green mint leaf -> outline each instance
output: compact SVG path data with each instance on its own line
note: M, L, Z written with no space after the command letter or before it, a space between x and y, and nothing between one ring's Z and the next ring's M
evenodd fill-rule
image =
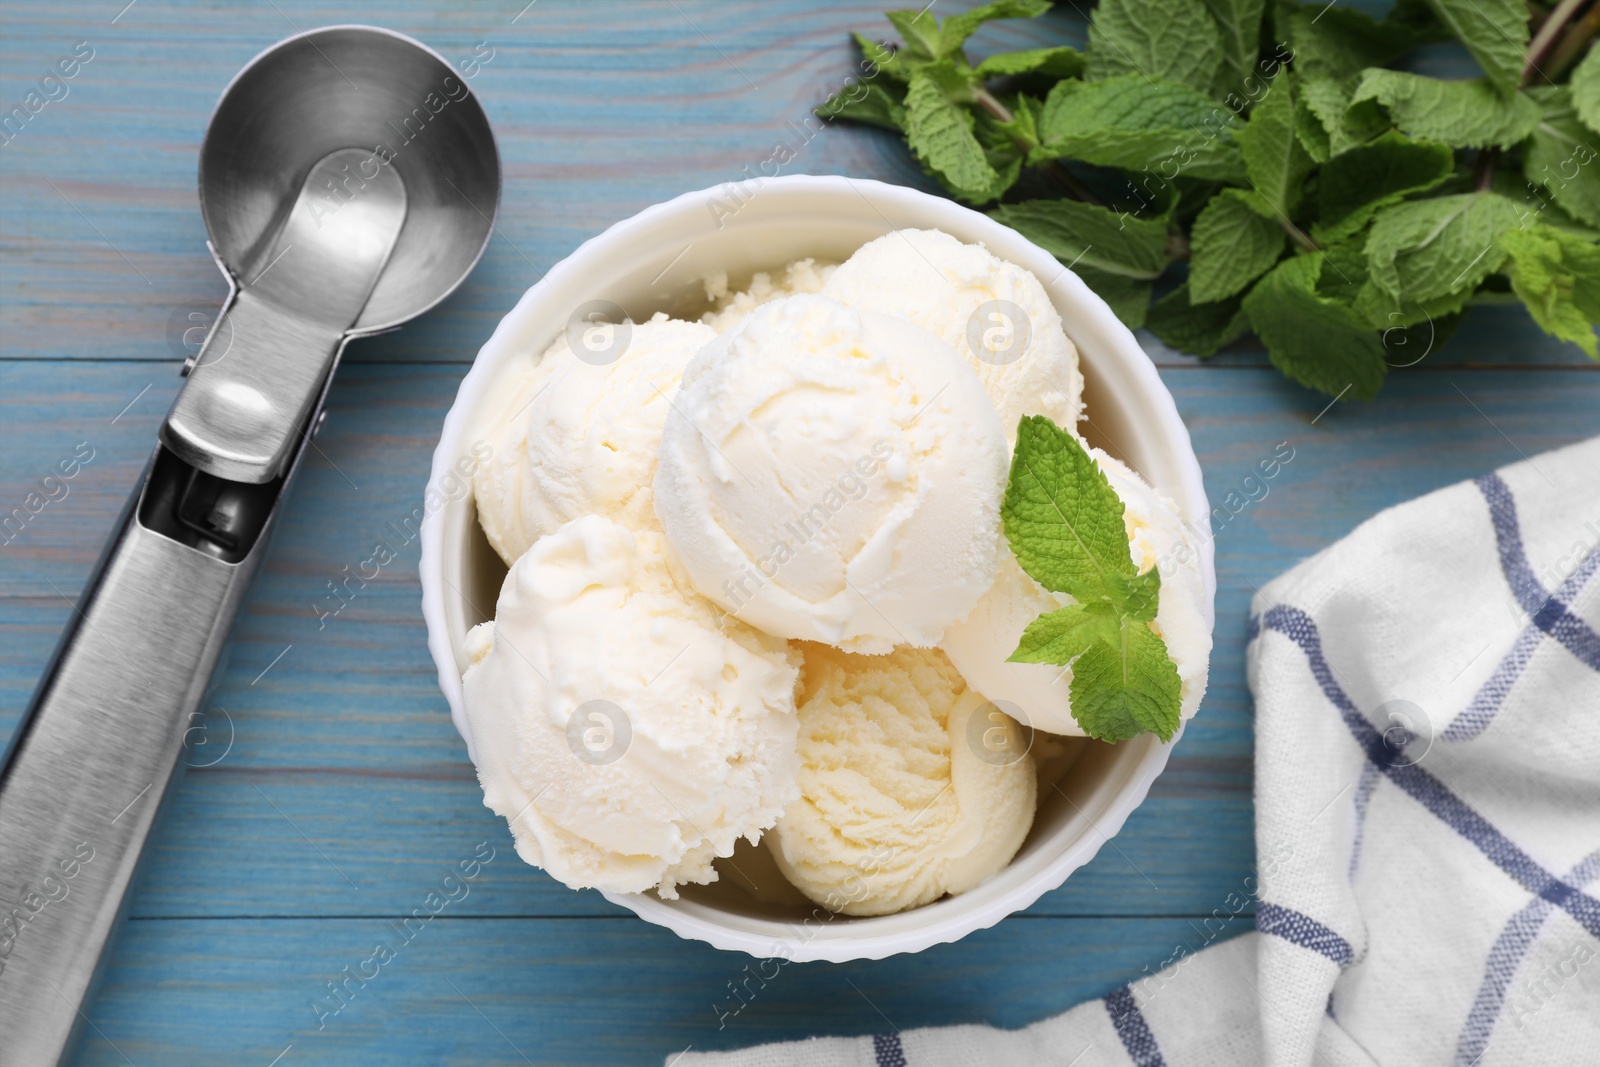
M1600 132L1600 48L1591 47L1584 58L1573 71L1570 81L1573 105L1581 121L1592 131Z
M1249 182L1261 195L1274 212L1286 216L1292 214L1302 194L1305 180L1315 164L1295 134L1295 108L1289 75L1281 73L1270 83L1253 111L1246 127L1238 136Z
M1539 225L1526 229L1509 231L1501 235L1498 243L1509 255L1507 270L1513 291L1522 300L1539 326L1552 336L1578 344L1591 359L1600 359L1595 324L1600 322L1600 246L1548 226Z
M1025 18L1036 18L1050 10L1051 4L1045 0L993 0L972 10L945 18L941 25L938 52L939 58L952 57L959 51L966 40L985 22L998 19Z
M1224 97L1231 92L1236 93L1244 89L1247 77L1259 76L1256 66L1265 0L1203 0L1220 33L1222 64L1212 89L1216 95Z
M1170 740L1180 723L1181 681L1162 638L1152 632L1147 623L1125 620L1120 629L1120 640L1114 645L1099 641L1093 644L1073 663L1073 677L1069 692L1074 717L1089 736L1108 742L1124 741L1144 732L1153 732L1164 742Z
M1249 333L1250 323L1242 308L1240 298L1236 297L1197 305L1190 302L1188 283L1186 282L1171 293L1157 301L1150 307L1145 327L1172 348L1204 358L1214 355L1220 348Z
M1318 114L1311 106L1302 86L1302 91L1295 103L1295 134L1302 147L1316 165L1325 163L1333 156L1331 135Z
M1525 92L1503 97L1488 80L1446 81L1393 70L1369 69L1364 73L1352 97L1351 108L1359 112L1378 104L1387 110L1395 126L1410 136L1464 147L1510 146L1525 139L1539 122L1540 108Z
M975 203L983 203L997 198L1010 183L992 165L973 131L974 119L970 111L958 102L964 92L971 93L964 77L948 60L921 67L912 75L905 99L905 128L908 144L923 166L941 180L955 195Z
M1079 263L1073 270L1095 294L1102 298L1116 317L1132 331L1144 325L1150 306L1153 282L1104 271Z
M887 12L886 16L901 37L905 44L904 52L911 58L925 62L941 58L941 34L936 17L925 8L921 10L900 10Z
M1330 78L1313 77L1298 81L1297 106L1297 122L1302 108L1315 120L1327 142L1327 157L1332 158L1370 141L1392 127L1386 115L1376 106L1353 110L1350 105L1355 83L1345 84Z
M1114 598L1124 616L1140 622L1149 622L1155 619L1158 611L1161 582L1159 566L1154 566L1129 578L1118 580Z
M1225 189L1215 196L1196 219L1190 234L1191 247L1188 298L1194 304L1213 302L1240 293L1275 264L1286 245L1286 232L1275 220L1264 217L1249 205L1246 198L1252 195L1241 190Z
M1468 294L1500 265L1506 255L1497 243L1501 234L1519 226L1521 212L1513 201L1492 192L1476 192L1400 203L1381 210L1374 219L1367 241L1368 268L1374 285L1404 306Z
M908 81L910 74L909 65L903 61L904 58L891 47L856 32L851 35L861 51L863 59L872 64L887 77L902 84Z
M1244 299L1243 306L1256 333L1267 347L1270 359L1289 378L1332 397L1346 392L1358 399L1371 399L1383 382L1386 371L1384 349L1377 333L1349 306L1319 293L1317 285L1325 264L1325 253L1288 257L1256 285Z
M1454 170L1454 154L1450 146L1435 142L1416 141L1390 133L1369 144L1352 149L1328 161L1319 174L1319 221L1313 234L1319 244L1335 243L1360 232L1377 211L1416 193L1431 190L1449 178Z
M1085 68L1084 55L1072 47L1063 46L997 54L984 59L974 70L980 78L1029 74L1037 74L1054 77L1070 78L1079 77Z
M990 212L992 218L1014 229L1066 263L1133 278L1155 279L1167 266L1168 223L1166 217L1144 218L1073 200L1051 200L1037 199L997 207Z
M1575 218L1592 226L1600 226L1600 166L1590 166L1600 154L1600 137L1582 121L1573 105L1573 93L1566 87L1551 86L1529 91L1529 95L1539 104L1542 114L1539 122L1523 149L1524 174L1530 182L1546 187L1557 204Z
M1209 93L1217 79L1223 60L1223 44L1220 32L1202 0L1102 0L1094 11L1088 33L1086 78L1097 80L1130 73L1186 86L1201 93Z
M1521 82L1529 38L1529 12L1525 0L1428 0L1428 4L1438 18L1473 55L1492 85L1506 96L1513 95Z
M1110 604L1099 602L1090 605L1072 604L1040 615L1027 626L1017 648L1009 658L1009 662L1066 664L1084 653L1095 642L1115 643L1120 641L1119 616Z
M1302 76L1344 79L1368 67L1384 66L1431 36L1417 28L1391 19L1379 20L1347 6L1316 3L1303 6L1285 6L1280 29L1291 45L1296 73Z
M1070 594L1080 603L1113 602L1113 584L1117 577L1130 578L1135 572L1123 519L1124 505L1096 463L1073 434L1041 416L1026 416L1020 421L1010 475L1001 510L1004 532L1022 570L1047 589Z
M1094 82L1059 81L1049 94L1038 123L1044 145L1037 154L1049 158L1068 157L1092 164L1150 171L1168 180L1181 173L1185 177L1240 182L1245 179L1243 161L1234 135L1240 124L1230 111L1193 89L1129 73Z
M895 89L875 81L858 83L837 93L815 111L819 118L840 119L863 122L901 132L905 129L906 115L902 91L897 94Z

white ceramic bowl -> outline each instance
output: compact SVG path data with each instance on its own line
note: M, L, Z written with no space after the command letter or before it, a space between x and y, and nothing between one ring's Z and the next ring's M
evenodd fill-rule
M794 176L702 189L647 209L584 243L524 295L480 351L446 418L433 463L421 532L421 582L429 645L455 725L472 748L462 701L465 635L472 625L491 617L505 568L478 529L469 484L472 450L518 378L561 332L577 308L596 299L614 302L639 322L657 311L694 315L704 303L701 278L724 269L737 289L756 270L776 268L806 256L840 263L862 244L897 228L937 228L1032 271L1044 284L1082 358L1088 439L1119 456L1178 503L1191 529L1208 530L1209 511L1196 458L1171 396L1131 333L1075 274L1014 231L948 200L880 182L842 177ZM761 957L840 961L913 952L981 930L1030 905L1090 859L1141 802L1166 763L1172 746L1147 735L1114 746L1085 741L1053 789L1041 789L1036 823L1008 868L969 892L898 914L869 918L828 917L818 909L762 901L728 873L711 887L686 887L676 902L648 894L607 894L609 899L682 936ZM1210 538L1201 549L1210 625L1215 582ZM765 852L739 855L744 872Z

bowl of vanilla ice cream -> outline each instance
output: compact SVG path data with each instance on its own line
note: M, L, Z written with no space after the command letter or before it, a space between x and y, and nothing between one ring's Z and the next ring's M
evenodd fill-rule
M508 822L519 856L574 889L593 888L647 920L723 949L794 960L880 958L954 940L1027 907L1089 860L1143 800L1175 744L1147 732L1113 743L1084 736L1068 698L1073 666L1011 660L1030 621L1075 602L1029 577L1008 546L1001 515L1022 418L1041 415L1076 437L1120 503L1134 571L1160 570L1159 605L1145 616L1176 667L1173 702L1186 722L1206 689L1215 584L1202 474L1172 398L1133 336L1067 266L993 219L936 196L864 179L792 176L701 190L648 209L583 244L523 296L479 353L445 421L422 511L423 611L443 693L477 768L485 804Z

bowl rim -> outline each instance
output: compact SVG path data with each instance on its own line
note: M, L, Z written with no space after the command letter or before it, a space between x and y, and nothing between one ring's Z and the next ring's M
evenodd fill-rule
M791 175L722 184L688 192L644 209L583 242L526 291L479 350L446 415L430 469L428 487L437 486L452 472L475 412L491 384L494 366L517 350L511 338L546 292L593 268L594 261L626 254L630 234L664 218L691 211L708 220L707 206L713 198L831 195L865 200L919 217L913 226L942 228L953 221L965 239L1023 247L1025 256L1003 256L1041 275L1037 267L1049 263L1061 268L1051 281L1040 280L1058 310L1067 305L1101 338L1104 351L1130 379L1146 409L1139 414L1157 420L1148 433L1171 444L1178 482L1156 487L1176 502L1187 529L1209 529L1210 507L1189 433L1156 367L1130 331L1070 268L1017 232L976 211L939 196L877 180L830 175ZM1025 909L1090 861L1142 803L1183 732L1185 722L1168 744L1152 742L1078 839L1022 882L974 907L941 907L984 895L982 885L967 894L889 916L853 919L787 952L796 922L743 918L740 926L762 926L760 934L721 921L717 907L684 898L668 902L650 894L604 893L605 898L680 936L759 957L781 955L793 961L875 959L952 942ZM463 708L461 679L446 614L442 553L446 507L425 510L421 526L419 571L428 645L453 722L472 754L471 732ZM1214 627L1214 541L1207 535L1197 547L1205 591L1205 622ZM931 921L906 923L915 914ZM551 337L561 326L552 322Z

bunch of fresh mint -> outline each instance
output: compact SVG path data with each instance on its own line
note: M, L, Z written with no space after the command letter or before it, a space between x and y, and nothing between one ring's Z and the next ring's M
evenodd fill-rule
M1600 318L1600 52L1591 47L1600 22L1597 0L1560 0L1551 8L1521 0L1402 0L1381 20L1340 5L1269 0L1102 0L1092 15L1085 52L1066 46L1000 54L971 65L962 46L985 20L1043 15L1047 0L997 0L941 21L925 10L888 13L904 44L893 48L857 35L867 76L823 104L818 113L899 130L922 165L954 196L978 205L1005 199L989 213L1072 266L1130 327L1145 326L1172 346L1206 357L1253 329L1286 376L1329 395L1375 396L1394 355L1409 361L1452 330L1468 305L1521 299L1541 328L1597 357L1595 324ZM1387 68L1420 44L1455 39L1484 70L1480 79L1447 81ZM1188 262L1183 282L1151 304L1152 284L1180 260ZM1023 200L1017 192L1047 183L1050 196Z
M1180 723L1180 679L1162 638L1152 627L1159 604L1159 568L1136 571L1124 523L1124 504L1078 438L1041 415L1022 418L1001 513L1005 534L1022 570L1046 589L1070 595L1077 602L1040 615L1026 627L1011 661L1071 665L1073 672L1069 693L1073 717L1090 737L1115 742L1151 731L1167 742Z

